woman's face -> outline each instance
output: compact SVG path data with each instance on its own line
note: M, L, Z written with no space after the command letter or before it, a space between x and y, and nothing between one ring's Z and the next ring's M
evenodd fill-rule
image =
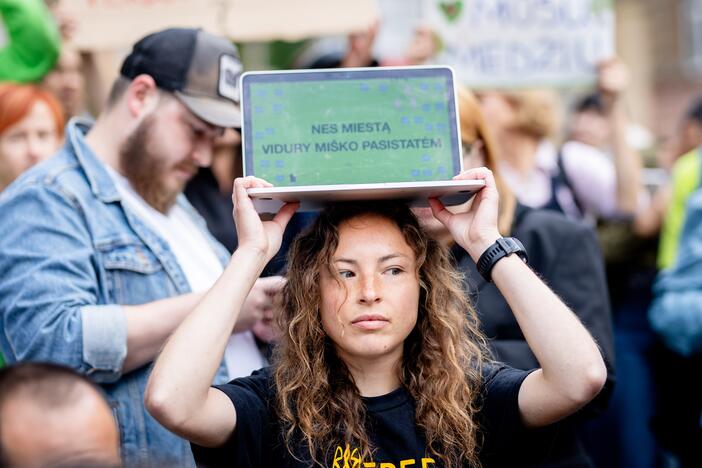
M326 333L335 344L339 356L346 362L362 359L388 357L400 359L402 355L403 343L415 326L417 320L420 289L415 254L396 225L387 219L379 216L363 215L344 222L339 229L339 243L332 259L332 268L338 276L333 278L325 269L320 273L321 303L321 320Z
M55 126L55 121L47 104L42 101L37 101L24 118L4 131L0 137L0 190L9 184L24 171L40 161L49 157L58 149L59 139Z
M611 131L610 123L606 117L594 110L585 110L573 114L570 123L570 135L571 139L599 148L605 148L610 139Z

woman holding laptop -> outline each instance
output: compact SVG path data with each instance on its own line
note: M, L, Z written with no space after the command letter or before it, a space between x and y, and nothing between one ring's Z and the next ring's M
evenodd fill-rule
M490 466L519 463L520 455L512 449L528 429L549 426L578 410L598 394L608 374L596 344L575 316L528 267L518 243L501 238L497 226L498 195L491 171L480 167L463 172L456 179L482 179L487 184L464 211L451 214L438 200L430 200L433 213L505 296L541 368L524 372L490 361L475 313L463 293L460 275L452 268L446 249L425 233L407 206L390 202L351 205L339 204L324 210L310 229L297 238L291 249L281 324L283 334L270 368L215 388L210 385L244 300L264 265L278 250L285 227L297 206L285 205L272 221L262 222L245 190L270 185L254 176L236 180L233 198L239 245L222 276L170 339L155 364L146 393L146 406L154 417L172 431L192 441L196 457L204 466L328 466L332 467L431 466Z

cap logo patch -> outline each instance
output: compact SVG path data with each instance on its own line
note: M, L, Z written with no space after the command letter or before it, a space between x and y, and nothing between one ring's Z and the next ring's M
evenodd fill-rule
M239 101L238 79L243 69L242 65L234 56L228 55L222 55L220 58L220 70L219 77L218 92L220 95L238 103Z

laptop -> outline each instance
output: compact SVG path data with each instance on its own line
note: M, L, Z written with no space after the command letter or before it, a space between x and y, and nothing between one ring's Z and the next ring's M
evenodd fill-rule
M274 187L248 189L259 212L276 212L284 202L300 201L302 210L316 210L333 201L385 199L405 199L415 206L427 206L428 197L439 197L447 206L463 203L484 185L484 181L450 180L463 169L453 72L448 66L402 67L246 72L241 78L243 174L256 176L272 183Z

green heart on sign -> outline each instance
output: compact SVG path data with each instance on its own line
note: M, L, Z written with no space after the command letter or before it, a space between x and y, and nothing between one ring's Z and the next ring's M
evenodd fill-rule
M462 11L463 5L463 0L456 0L452 2L440 2L440 7L446 18L450 22L454 22L460 15Z

